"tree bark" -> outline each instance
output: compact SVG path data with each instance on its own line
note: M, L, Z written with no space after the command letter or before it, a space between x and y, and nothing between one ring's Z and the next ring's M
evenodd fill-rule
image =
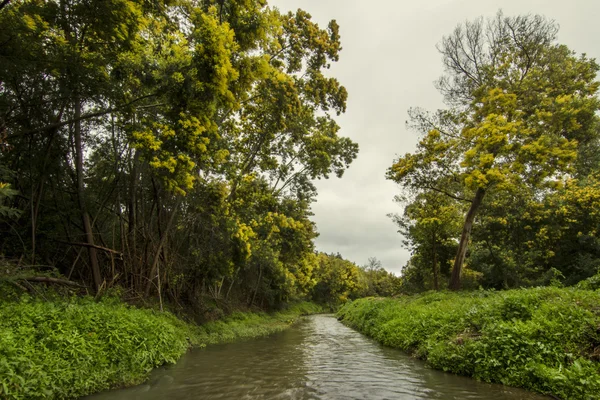
M459 245L452 272L449 288L451 290L459 290L461 285L461 274L472 228L475 216L481 204L486 192L484 188L478 188L473 199L470 207L466 215Z
M47 167L51 157L52 152L51 151L52 146L57 133L57 128L50 131L48 142L46 147L44 159L40 173L39 180L36 189L32 189L31 202L32 200L31 221L32 258L31 263L35 265L36 251L37 218L38 217L39 209L43 197L45 180L48 169ZM63 104L55 120L60 121L62 117L66 104Z
M53 123L52 123L45 126L24 132L26 135L43 132L52 129L57 129L73 123L79 123L84 120L102 116L119 111L141 100L151 97L156 96L156 94L148 94L150 95L145 95L119 106L98 111L82 115L81 112L72 119ZM139 109L155 107L165 105L162 103L143 106L137 108ZM11 135L14 136L21 134L19 133Z
M254 166L254 161L259 152L261 148L264 144L267 138L267 134L263 134L258 140L258 142L244 163L242 169L239 174L234 180L230 193L228 197L229 200L234 200L236 195L237 189L241 179L244 175L250 172Z
M123 253L119 251L109 248L93 244L88 243L84 243L72 242L60 240L53 240L60 243L62 243L74 246L91 248L95 248L95 249L104 251L108 253L116 254L122 257Z
M261 281L262 277L262 264L259 264L259 274L256 286L253 293L249 306L252 307L254 303L256 295L260 286Z

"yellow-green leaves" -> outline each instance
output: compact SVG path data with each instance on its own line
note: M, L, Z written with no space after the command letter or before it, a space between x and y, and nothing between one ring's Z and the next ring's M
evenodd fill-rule
M227 106L233 106L236 101L229 88L229 84L239 76L231 61L232 54L237 50L237 45L234 39L234 33L227 23L220 23L216 7L210 7L208 13L198 10L194 21L195 25L192 35L195 47L193 56L197 74L198 82L204 82L212 92L210 96L220 96ZM202 87L197 87L201 92L207 90Z
M47 236L65 243L64 232L81 235L80 218L72 210L95 216L85 240L104 244L115 251L97 254L99 274L129 287L166 294L166 289L177 299L184 292L193 297L210 286L213 295L229 297L267 307L278 305L294 294L305 294L314 283L311 258L316 230L310 218L310 202L316 194L312 179L342 174L355 157L358 145L340 135L333 113L344 112L348 93L339 82L323 73L336 59L341 48L337 23L320 28L304 10L284 15L266 6L266 0L149 1L121 0L91 1L62 0L58 1L13 1L0 12L1 73L0 128L10 138L9 151L0 153L0 164L15 166L14 186L29 191L13 200L22 208L33 209L14 225L17 236L31 238L29 243L8 246L31 261L43 258L58 266L56 254L66 254L67 264L82 267L82 257L71 257L74 249L64 244L59 251L35 240L39 227L56 225L53 219L64 221ZM107 257L118 252L124 256L113 264ZM87 275L81 267L72 271L85 281ZM51 213L43 212L54 201ZM25 207L28 198L36 202Z
M439 48L444 58L445 74L437 84L452 108L431 114L418 109L411 112L411 124L424 135L415 152L396 159L386 176L398 183L413 196L413 202L406 208L419 206L419 199L434 192L468 205L452 274L452 288L458 288L460 274L472 229L482 223L476 219L479 212L498 212L495 205L486 206L486 201L502 199L505 207L521 212L536 208L528 204L542 199L561 187L560 181L567 177L594 168L582 159L598 148L597 114L600 104L596 96L598 85L595 75L599 68L595 62L576 55L564 46L553 44L558 26L540 16L504 17L500 12L494 19L465 23L443 40ZM483 268L516 269L514 260L523 253L536 254L529 259L549 261L557 252L533 244L552 242L553 229L542 227L535 221L528 221L526 239L513 239L520 244L506 249L494 249L490 243L480 244L473 257L481 262ZM419 248L431 240L418 235L417 227L425 228L435 222L435 216L414 216L413 230L405 233ZM503 233L517 220L496 215L492 218L486 215L485 223L490 236L494 226ZM422 254L416 253L410 261L416 266ZM520 248L521 243L531 243L529 250ZM503 278L503 285L508 285L508 278ZM540 214L531 212L541 219Z
M150 23L142 36L148 49L140 48L141 55L136 57L132 54L123 58L123 67L131 68L131 63L150 63L151 67L132 89L143 90L143 86L151 84L146 90L154 91L158 100L163 102L144 112L144 118L138 115L137 122L133 124L131 137L133 144L142 154L149 164L164 181L168 189L174 193L185 194L192 188L197 178L199 168L216 168L226 160L229 151L223 144L215 118L219 109L238 108L239 104L230 87L240 75L232 63L233 55L238 49L233 31L226 22L221 22L215 6L204 10L197 7L192 14L188 34L158 19Z

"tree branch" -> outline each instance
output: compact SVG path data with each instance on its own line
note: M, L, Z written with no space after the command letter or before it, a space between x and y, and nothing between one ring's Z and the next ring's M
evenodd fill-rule
M52 129L59 128L63 126L68 125L72 123L84 120L93 118L104 115L120 110L144 99L156 96L156 94L149 94L135 99L130 102L112 108L90 113L81 115L80 117L70 119L65 121L53 123L45 126L28 131L24 132L26 135L43 132ZM139 108L145 108L157 106L162 104L154 104L156 105L144 106Z
M122 253L118 251L108 248L100 246L94 244L84 243L78 243L59 240L55 240L55 241L73 246L84 247L93 248L107 252L119 255L123 256L122 255Z
M76 287L81 288L86 288L86 286L84 286L78 283L68 280L48 277L43 276L39 276L37 277L33 277L21 278L21 280L24 280L28 282L37 282L50 283L59 284Z
M428 189L441 193L453 199L469 203L472 203L472 200L466 199L452 194L442 189L440 189L430 185L428 185L424 188Z

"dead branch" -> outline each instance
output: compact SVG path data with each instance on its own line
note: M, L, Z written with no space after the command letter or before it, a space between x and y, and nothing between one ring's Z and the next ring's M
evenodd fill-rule
M80 284L69 280L49 277L43 276L36 276L32 277L20 278L22 280L29 282L35 282L50 283L76 287L81 288L86 288L86 286Z

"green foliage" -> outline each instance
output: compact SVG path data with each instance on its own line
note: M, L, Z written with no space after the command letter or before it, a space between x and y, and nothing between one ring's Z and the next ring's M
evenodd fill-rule
M18 218L21 214L21 210L5 205L4 206L4 202L10 201L14 196L18 194L18 191L11 189L10 184L4 183L0 181L0 218L5 219L14 219Z
M348 300L360 297L368 289L368 284L363 277L364 271L359 268L356 264L342 258L339 254L335 255L331 254L319 253L317 256L317 264L314 270L316 284L312 290L311 297L315 302L328 305L333 311Z
M361 267L363 280L367 282L360 297L375 296L390 297L398 293L400 290L401 279L392 273L385 270L382 266L381 262L374 257L370 257L367 265Z
M357 155L358 144L340 135L336 117L345 111L348 93L338 80L326 73L341 51L339 28L335 20L320 28L304 10L283 14L262 0L147 2L116 0L99 2L67 0L59 2L8 2L0 14L0 66L0 145L0 165L10 165L13 172L9 178L0 175L0 232L10 234L1 251L8 258L36 265L40 259L71 279L94 284L95 289L116 284L146 295L158 294L189 305L208 295L216 299L275 309L287 301L306 296L314 285L312 256L316 232L309 206L317 194L313 180L342 175Z
M74 398L119 385L139 382L154 368L165 363L174 363L187 349L191 328L170 314L132 308L113 300L95 302L89 298L64 301L42 301L24 296L17 302L4 302L0 304L0 397L17 399L52 398Z
M338 317L345 323L386 345L408 351L425 360L434 368L458 374L471 376L484 381L501 383L557 396L564 399L600 399L600 366L597 361L597 353L600 346L600 316L597 305L600 301L600 293L594 291L552 288L535 288L500 292L478 291L467 293L432 293L395 299L360 299L345 305L338 313Z
M403 279L402 286L405 293L422 291L430 289L438 290L447 284L457 247L455 238L459 235L461 223L461 208L455 201L441 193L432 190L417 194L412 201L396 195L395 202L405 205L403 215L394 214L390 215L399 228L399 232L404 236L403 246L411 251L411 260L403 269Z
M281 312L274 314L235 313L221 320L200 326L188 324L167 313L129 307L115 298L105 298L99 303L90 298L44 301L24 296L18 301L0 303L0 397L8 399L32 399L43 398L70 399L118 386L138 383L144 380L153 368L166 363L174 363L192 345L200 346L268 334L288 327L298 316L321 312L321 307L311 303L298 303Z
M5 181L10 179L14 174L7 168L4 165L0 164L0 222L4 219L16 219L21 215L22 211L18 209L11 206L10 203L13 199L19 192L13 189L12 189L10 184L5 182ZM1 136L0 138L0 146L3 145Z
M578 283L575 287L578 289L589 290L596 290L600 289L600 273L599 273Z
M594 206L598 196L594 175L598 168L596 154L600 141L597 112L600 106L598 98L597 62L556 43L557 24L537 15L506 17L500 11L497 17L460 24L440 45L445 71L437 85L450 107L430 114L417 108L410 111L411 124L422 136L415 152L399 157L388 170L387 177L401 185L412 196L403 217L395 217L413 250L411 262L413 287L427 289L433 285L421 282L436 265L431 221L442 217L447 221L440 237L453 239L457 242L450 284L451 289L459 289L463 264L484 275L479 279L485 287L506 288L532 285L559 280L544 276L552 267L562 274L567 285L595 274L599 265ZM452 232L456 214L462 214L462 233ZM433 199L446 196L445 205ZM472 230L473 241L467 253Z
M492 195L487 205L482 208L481 217L473 235L473 244L470 259L470 267L484 274L482 285L499 289L522 286L555 285L572 285L597 273L600 266L600 249L597 230L599 222L597 211L599 194L596 171L584 178L576 179L569 179L550 190L529 193L521 191L503 195Z
M290 307L282 311L271 314L263 313L252 313L236 312L217 321L209 322L198 327L193 339L195 343L199 343L203 345L227 342L261 336L280 331L288 327L297 320L299 316L314 314L323 312L323 308L315 303L303 302L292 304Z

